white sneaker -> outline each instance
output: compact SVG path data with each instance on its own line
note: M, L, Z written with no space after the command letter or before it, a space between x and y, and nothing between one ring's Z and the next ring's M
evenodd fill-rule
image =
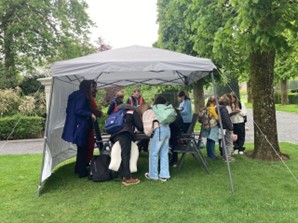
M239 151L239 154L242 155L245 153L243 151Z
M235 155L239 154L239 150L234 150L233 155Z

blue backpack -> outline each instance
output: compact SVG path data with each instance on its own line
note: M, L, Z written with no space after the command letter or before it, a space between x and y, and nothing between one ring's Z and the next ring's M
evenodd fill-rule
M125 118L124 117L126 113L126 110L120 109L115 112L114 112L110 115L108 117L106 121L104 129L105 129L106 133L111 134L113 134L121 130L122 129L125 122Z

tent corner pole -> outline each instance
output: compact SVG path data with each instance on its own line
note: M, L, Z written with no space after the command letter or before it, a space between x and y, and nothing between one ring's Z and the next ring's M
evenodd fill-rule
M54 83L55 78L52 76L51 88L51 92L49 100L50 100L48 109L47 113L47 117L46 121L44 137L43 148L43 154L41 166L40 177L37 191L37 195L40 196L42 184L42 177L44 166L45 158L46 146L48 133L48 129L50 114L52 102L53 91Z
M220 130L221 128L222 136L223 134L223 128L221 116L219 108L218 98L217 95L215 81L214 74L215 73L211 72L212 82L214 94L215 99L216 103L216 107L219 118ZM223 148L225 152L225 157L227 161L227 167L229 179L231 188L231 192L234 193L234 188L232 176L230 166L230 164L228 160L226 145L225 139L224 136L222 140L223 144Z

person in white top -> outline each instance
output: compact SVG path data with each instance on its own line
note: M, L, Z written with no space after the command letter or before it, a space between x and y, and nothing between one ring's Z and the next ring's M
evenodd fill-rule
M245 106L244 103L241 103L238 98L234 92L231 92L230 95L231 104L231 108L232 112L230 114L231 120L233 124L233 129L234 133L238 136L237 140L234 143L234 153L232 154L244 154L245 146L244 148L245 136L245 126L247 111Z

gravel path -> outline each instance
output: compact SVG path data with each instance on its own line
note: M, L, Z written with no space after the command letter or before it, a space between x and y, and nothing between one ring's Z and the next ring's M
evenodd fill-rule
M28 139L24 140L18 140L0 141L0 155L15 154L37 154L43 152L43 139ZM298 144L298 135L296 129L298 126L298 114L294 113L281 112L277 112L277 123L279 142L289 142L293 143ZM246 124L246 142L253 142L254 135L253 130L253 126L252 109L248 109L248 121Z

